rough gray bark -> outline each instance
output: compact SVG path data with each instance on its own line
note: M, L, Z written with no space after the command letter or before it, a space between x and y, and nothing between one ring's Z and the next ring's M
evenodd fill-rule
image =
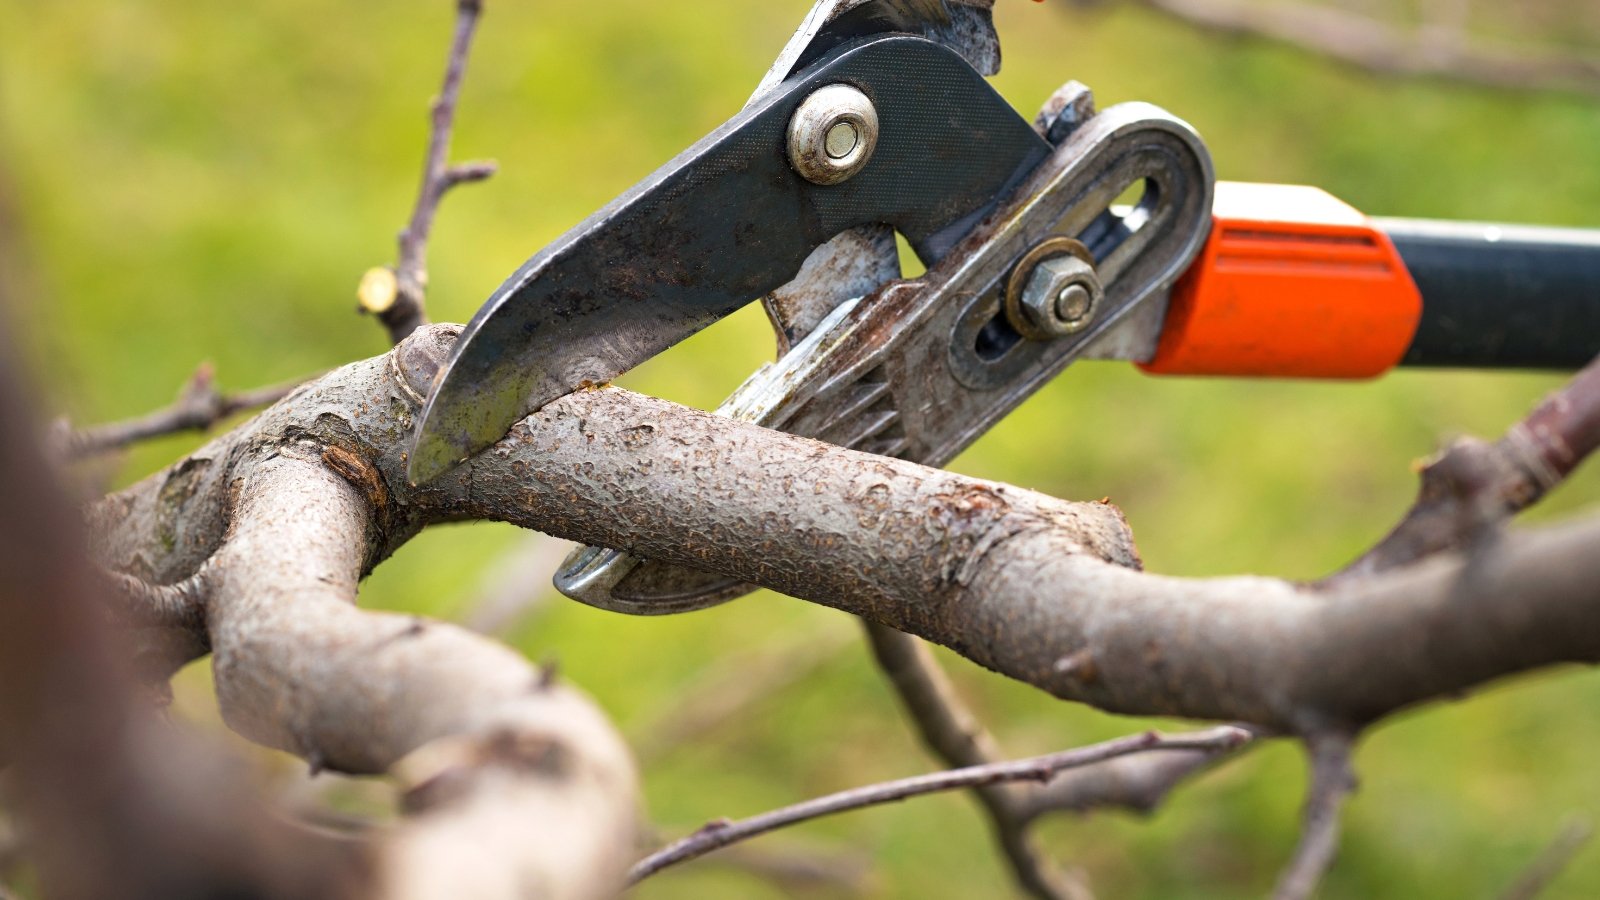
M453 626L355 608L358 578L418 527L363 456L374 446L359 437L405 433L394 422L365 430L394 411L389 405L370 406L384 390L405 403L390 354L339 371L146 483L94 505L99 560L127 576L172 589L201 607L204 631L159 626L144 631L145 676L160 676L188 656L211 649L220 709L230 726L256 741L301 755L314 766L359 773L391 772L401 780L408 815L399 827L372 836L377 896L420 897L449 895L585 897L610 895L620 887L635 832L637 793L631 759L620 739L592 704L506 647ZM129 603L156 594L124 591Z
M552 404L519 425L500 443L425 489L404 483L404 454L411 418L455 331L432 326L388 355L349 366L293 395L247 426L96 508L101 558L113 569L167 585L192 577L236 524L240 486L253 470L294 444L342 475L365 499L372 521L359 567L370 567L428 523L493 518L678 564L702 567L845 610L950 647L978 663L1066 698L1117 712L1232 720L1296 732L1362 724L1404 707L1535 666L1600 659L1599 520L1505 537L1480 547L1471 561L1447 554L1324 591L1267 578L1175 579L1142 573L1126 522L1109 504L1078 503L787 436L612 388L579 392ZM200 652L204 638L190 636L183 653Z

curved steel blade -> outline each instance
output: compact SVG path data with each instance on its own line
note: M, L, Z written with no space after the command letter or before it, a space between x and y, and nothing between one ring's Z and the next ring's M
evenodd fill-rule
M867 223L887 223L906 235L924 258L936 259L1049 152L1049 145L954 52L921 38L895 35L870 38L845 46L747 109L530 260L493 295L470 322L440 374L420 419L408 469L412 481L425 482L500 439L518 419L584 384L607 381L794 277L811 251L843 230ZM880 141L870 162L854 179L832 186L811 185L790 168L785 150L787 124L801 101L818 87L843 81L871 96L880 118Z

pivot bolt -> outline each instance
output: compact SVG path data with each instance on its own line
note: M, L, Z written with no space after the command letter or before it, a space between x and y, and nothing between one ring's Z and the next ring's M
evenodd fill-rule
M818 89L803 101L792 118L788 130L788 157L795 170L808 181L821 185L838 184L851 178L863 169L871 158L878 138L879 122L875 107L864 93L850 85L836 84Z
M1008 321L1024 337L1035 340L1049 340L1079 333L1094 323L1103 294L1103 289L1094 267L1092 256L1080 242L1066 238L1052 238L1030 251L1019 264L1008 285L1006 308Z

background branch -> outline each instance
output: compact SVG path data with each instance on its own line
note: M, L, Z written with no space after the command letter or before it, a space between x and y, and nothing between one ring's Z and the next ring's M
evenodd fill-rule
M1400 523L1376 546L1325 583L1330 585L1392 569L1440 552L1461 549L1517 513L1536 503L1568 477L1600 444L1600 360L1589 365L1492 444L1475 438L1460 438L1421 468L1419 497Z
M1274 893L1275 900L1305 900L1313 896L1324 875L1331 866L1338 850L1340 830L1340 815L1345 801L1356 786L1351 764L1351 742L1348 736L1336 733L1319 733L1308 738L1306 742L1311 764L1311 782L1304 812L1301 838L1293 858L1281 878Z
M1492 87L1525 90L1563 89L1600 95L1600 61L1591 55L1567 55L1555 50L1532 56L1504 48L1481 45L1464 38L1459 28L1435 27L1408 33L1396 26L1352 12L1303 2L1262 3L1245 0L1137 0L1141 5L1191 25L1219 34L1257 37L1294 46L1334 60L1380 74L1412 76L1435 76Z
M1161 749L1210 749L1236 745L1248 736L1236 728L1226 727L1187 735L1166 736L1152 732L1034 758L945 771L840 792L735 822L717 821L643 859L630 870L629 880L633 884L667 867L688 861L733 843L816 818L939 792L1021 781L1048 781L1056 772L1128 754Z
M1501 896L1501 900L1536 900L1563 873L1575 857L1588 845L1595 835L1594 823L1585 817L1577 817L1568 821L1550 844Z
M474 33L482 11L482 0L457 0L454 36L447 57L442 86L431 108L431 126L420 188L409 221L398 237L398 256L393 268L368 270L357 293L363 309L378 316L396 345L427 321L425 307L427 280L427 247L437 210L445 194L458 185L487 179L496 172L496 164L485 160L455 165L449 163L450 144L464 75Z
M960 700L953 687L923 642L886 626L867 621L863 623L874 658L896 692L907 715L925 746L936 758L953 768L988 765L1003 759L995 741ZM1020 889L1032 896L1047 899L1088 897L1088 891L1080 879L1060 871L1042 857L1028 834L1028 818L1019 811L1024 786L1007 784L987 784L972 790L989 820L991 831Z
M78 459L117 450L145 440L190 431L204 432L233 415L269 406L281 400L310 378L233 394L222 393L216 386L214 367L209 363L203 363L181 390L176 400L167 407L136 418L73 431L64 420L57 425L59 451L65 458Z

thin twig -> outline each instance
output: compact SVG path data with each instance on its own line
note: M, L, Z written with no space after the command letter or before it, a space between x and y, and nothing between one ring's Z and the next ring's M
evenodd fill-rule
M57 439L61 454L70 459L81 459L123 448L145 440L190 431L206 431L234 414L272 405L317 376L234 394L223 394L216 388L214 366L204 362L184 386L175 401L167 407L136 418L72 431L68 426L60 426L64 434Z
M1154 814L1177 787L1227 760L1233 759L1258 743L1258 736L1250 742L1233 748L1198 750L1170 751L1126 757L1066 772L1046 785L1034 785L1022 793L1016 812L1024 821L1059 812L1088 813L1098 810L1119 809L1146 816Z
M431 108L431 126L420 189L409 222L398 236L398 257L393 269L371 269L363 279L359 295L363 309L378 316L387 329L392 342L396 344L428 321L425 309L427 277L426 251L435 216L443 196L459 184L486 180L498 169L493 161L477 161L454 165L448 163L453 127L472 39L482 12L482 0L457 0L457 19L440 91Z
M1247 732L1227 726L1178 736L1148 732L1085 747L1027 759L932 773L836 793L738 821L719 820L641 860L629 873L629 883L635 883L663 869L752 837L821 817L928 794L1019 781L1047 782L1056 772L1132 753L1171 749L1204 749L1236 746L1249 738Z
M1273 895L1276 900L1305 900L1313 895L1337 854L1340 837L1340 816L1344 802L1356 786L1351 767L1351 739L1342 733L1310 736L1306 741L1311 763L1311 783L1305 809L1301 839L1293 859L1281 877Z
M1002 757L996 742L960 700L952 684L922 641L886 626L862 620L876 662L896 692L907 715L926 747L941 761L952 767L992 764ZM1087 896L1086 887L1041 856L1028 833L1029 818L1022 810L1023 786L995 784L975 788L973 792L985 811L995 839L1019 887L1029 895L1044 900Z
M775 849L747 845L732 848L712 858L719 863L766 880L782 890L788 896L806 889L831 888L855 895L865 895L872 870L871 859L862 854L833 850L810 850L794 847Z
M1544 892L1562 873L1576 856L1595 836L1594 822L1585 817L1578 816L1570 819L1551 843L1501 896L1501 900L1533 900Z
M1472 44L1461 37L1460 30L1426 24L1413 35L1379 20L1326 6L1298 3L1278 4L1209 0L1142 0L1142 5L1196 27L1223 34L1256 36L1286 44L1350 65L1378 73L1415 76L1434 76L1492 87L1520 90L1565 89L1600 95L1600 62L1591 55L1550 53L1528 55L1503 47Z
M1600 444L1600 360L1589 365L1492 444L1474 438L1461 438L1421 468L1419 496L1404 518L1377 546L1321 584L1335 585L1405 565L1432 554L1462 548L1513 515L1533 505L1574 471Z

